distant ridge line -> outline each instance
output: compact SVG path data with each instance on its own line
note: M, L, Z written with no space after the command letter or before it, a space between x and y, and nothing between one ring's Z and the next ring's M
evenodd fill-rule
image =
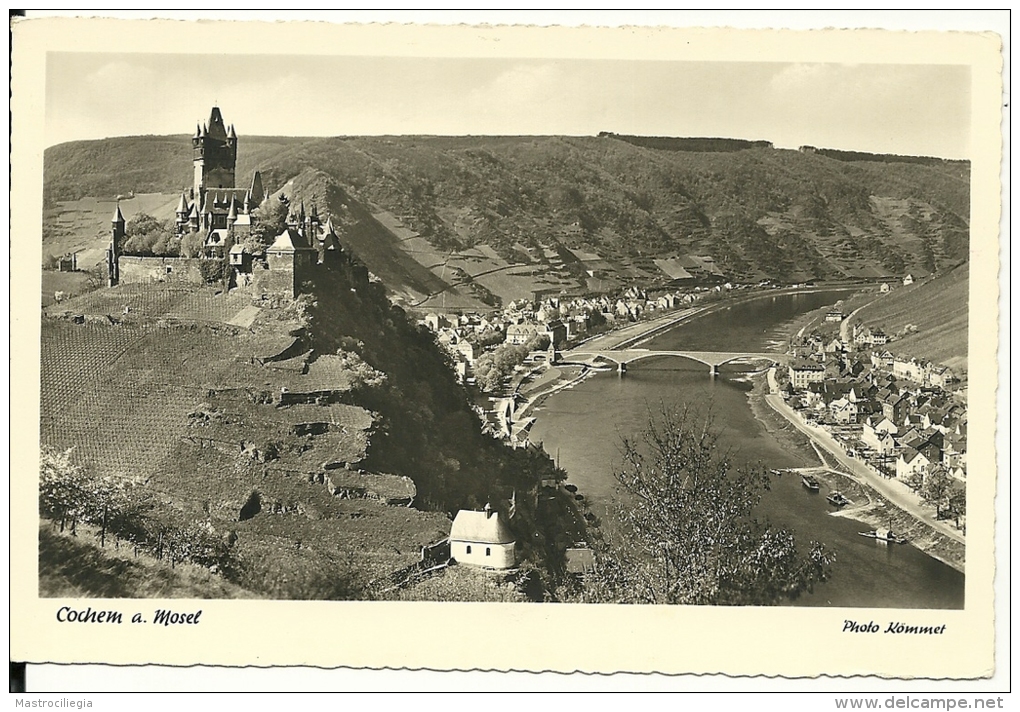
M610 138L646 148L673 151L706 152L731 152L759 148L774 148L772 141L713 137L681 137L643 136L619 134L603 131L598 134L598 138Z

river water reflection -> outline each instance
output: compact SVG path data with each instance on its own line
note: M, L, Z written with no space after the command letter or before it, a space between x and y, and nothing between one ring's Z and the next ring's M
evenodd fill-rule
M734 450L737 460L761 461L771 468L814 466L819 462L781 447L753 416L746 397L751 385L739 367L723 367L721 376L712 380L703 364L668 356L633 363L623 378L614 372L599 373L576 386L549 397L538 410L531 437L557 458L599 515L619 497L612 469L620 462L619 444L622 435L639 432L662 403L686 403L710 408L721 431L721 444ZM963 608L964 575L908 545L892 547L858 535L869 527L853 520L830 516L824 493L811 494L802 487L798 477L786 476L777 479L761 505L761 513L778 525L794 529L805 547L808 540L819 540L836 555L833 578L792 605L907 608ZM834 302L847 293L824 292L767 298L733 306L679 326L641 345L654 350L755 351L775 350L791 320L808 311Z

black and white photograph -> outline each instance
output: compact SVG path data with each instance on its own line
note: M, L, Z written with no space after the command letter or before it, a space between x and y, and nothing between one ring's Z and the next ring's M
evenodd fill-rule
M834 56L779 51L785 43L763 36L773 54L679 52L626 54L633 37L601 55L557 51L551 28L532 28L531 52L508 51L407 52L398 28L376 27L368 46L346 53L322 26L270 47L278 28L177 22L161 30L154 45L46 46L32 108L39 138L28 261L11 266L33 288L19 316L37 325L38 417L22 425L38 484L18 499L37 576L27 594L56 629L177 629L199 641L222 610L285 610L311 626L352 618L410 616L439 636L461 613L510 626L516 617L644 616L667 638L672 614L809 621L831 638L893 649L898 660L875 654L875 673L928 670L901 648L990 640L995 356L995 327L998 157L981 144L976 107L992 79L998 47L989 37L957 37L940 52L870 53L843 36ZM839 671L839 663L806 649L791 655L793 670ZM992 209L976 214L974 185L992 155ZM140 23L110 21L94 28L104 38L135 31ZM209 40L221 28L235 42L224 52ZM713 38L724 49L744 42L737 35Z

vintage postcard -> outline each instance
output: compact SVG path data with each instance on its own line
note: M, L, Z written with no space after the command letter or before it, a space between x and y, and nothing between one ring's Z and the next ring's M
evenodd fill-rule
M992 33L568 28L49 19L13 23L11 335L12 341L11 658L30 662L691 673L804 677L826 674L941 679L993 674L1000 159L1001 39Z

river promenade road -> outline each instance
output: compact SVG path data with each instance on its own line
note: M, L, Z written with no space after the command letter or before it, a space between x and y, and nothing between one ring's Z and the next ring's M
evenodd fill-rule
M783 399L775 378L775 369L770 369L768 373L770 393L764 397L770 406L803 433L815 444L822 449L851 476L877 491L893 504L940 533L960 543L965 543L965 536L947 522L935 519L934 513L922 503L920 497L900 481L886 478L869 466L857 459L848 457L836 441L824 429L806 424L800 417Z
M699 306L671 312L647 321L639 322L590 338L579 343L572 349L562 352L563 358L568 359L573 352L586 353L593 350L603 351L624 348L652 335L670 328L704 311L709 307Z

